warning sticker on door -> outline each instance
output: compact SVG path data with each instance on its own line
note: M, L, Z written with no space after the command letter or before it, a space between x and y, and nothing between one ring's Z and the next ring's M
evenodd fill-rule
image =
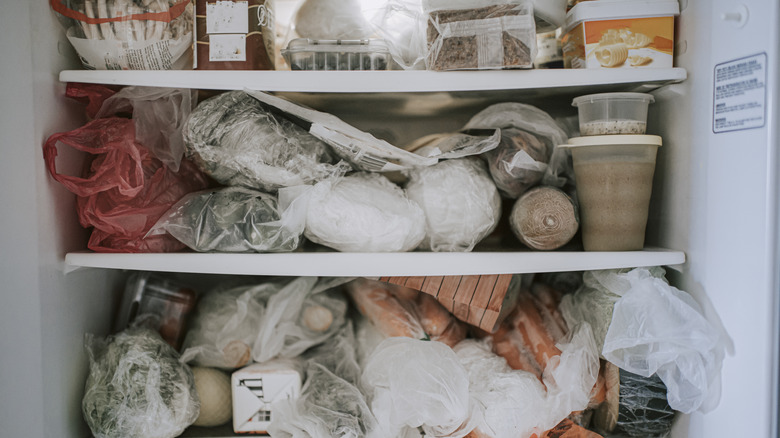
M749 129L760 128L765 125L766 97L767 60L766 53L760 54L719 64L714 68L714 97L713 120L713 132L718 133Z

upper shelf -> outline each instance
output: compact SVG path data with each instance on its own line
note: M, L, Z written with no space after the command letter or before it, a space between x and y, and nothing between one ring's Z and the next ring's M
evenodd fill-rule
M586 88L605 86L611 89L624 87L652 89L670 83L682 82L687 76L686 70L681 68L663 69L606 69L580 70L576 69L469 71L441 72L425 71L203 71L120 71L98 70L69 70L60 72L60 80L64 82L79 82L118 85L153 86L219 90L252 89L274 92L335 93L422 93L480 91Z
M655 249L646 249L642 251L611 252L556 251L550 252L537 252L533 251L444 253L424 252L384 253L303 252L270 254L200 253L135 254L78 252L66 254L65 263L68 270L81 267L173 272L243 275L328 276L346 277L480 275L558 272L626 268L649 266L669 266L680 265L685 262L685 253L678 251Z

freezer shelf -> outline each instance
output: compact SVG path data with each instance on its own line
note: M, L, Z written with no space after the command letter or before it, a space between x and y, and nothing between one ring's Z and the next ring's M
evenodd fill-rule
M685 263L685 254L680 251L651 248L640 251L614 252L593 252L571 251L537 252L528 251L496 252L440 253L427 252L383 253L304 252L269 254L203 253L136 254L77 252L67 254L65 258L66 271L84 267L152 271L245 275L263 275L348 277L482 275L558 272L625 268L648 266L675 266Z

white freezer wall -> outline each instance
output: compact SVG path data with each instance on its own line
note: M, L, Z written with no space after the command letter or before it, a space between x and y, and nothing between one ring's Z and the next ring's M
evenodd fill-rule
M664 144L659 155L659 166L665 170L654 186L655 214L648 238L662 246L686 251L687 261L680 274L671 270L670 277L677 286L693 294L704 307L710 319L722 325L729 337L729 350L722 371L722 397L716 409L706 415L696 414L680 418L673 431L675 437L777 436L778 350L779 341L778 316L780 289L778 282L778 126L779 80L780 2L773 0L728 1L724 0L682 0L677 43L677 66L687 68L688 80L659 91L649 124L663 134ZM713 132L714 67L718 64L760 53L767 55L766 115L764 128L717 134ZM723 14L744 12L740 5L746 6L747 20L743 25L724 18Z
M0 44L0 150L2 154L0 161L0 289L0 437L82 437L89 433L81 417L80 404L87 368L83 345L84 332L107 334L121 283L116 271L85 270L63 275L63 260L65 252L83 249L87 236L74 215L74 197L49 177L43 165L42 143L49 134L83 125L83 107L64 98L64 85L57 80L60 69L75 68L75 58L46 0L3 0L0 27L4 32ZM75 161L73 156L63 156L61 162L65 169Z

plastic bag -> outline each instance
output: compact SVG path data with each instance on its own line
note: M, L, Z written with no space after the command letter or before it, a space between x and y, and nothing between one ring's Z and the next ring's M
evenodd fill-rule
M154 235L168 233L195 251L204 252L212 251L223 252L288 252L296 250L302 244L306 215L306 199L307 186L279 189L279 201L276 196L241 187L231 187L188 194L167 211L150 230L149 235Z
M602 352L606 335L612 320L613 308L620 297L608 290L606 285L601 284L599 280L606 277L593 271L586 271L583 275L583 287L573 294L567 294L562 297L559 309L567 324L573 326L581 322L587 322L592 328L598 351Z
M686 413L697 411L708 412L717 405L720 395L720 375L725 347L719 333L705 318L700 307L690 295L668 284L661 267L651 268L637 268L628 272L612 271L597 271L592 275L612 293L620 296L614 306L611 323L604 339L603 356L611 362L621 368L644 377L657 374L667 387L669 404L673 409Z
M355 359L355 342L351 324L346 324L340 333L307 355L306 372L306 381L297 400L284 400L273 405L274 414L268 432L275 437L315 438L324 437L339 437L362 438L375 427L376 421L360 389L360 379L361 371Z
M55 134L49 137L43 147L44 157L47 168L53 178L77 196L77 210L81 226L94 228L88 243L88 248L100 252L169 252L183 249L183 245L170 236L158 236L144 237L160 216L185 194L206 188L209 181L188 161L183 161L179 172L173 172L135 140L135 128L133 120L117 118L106 118L95 120L73 131ZM56 161L58 149L62 144L93 156L82 177L65 175L57 172Z
M396 438L406 429L421 427L427 435L439 436L462 437L470 432L467 422L469 418L469 382L467 372L452 349L441 343L433 341L422 341L404 337L393 337L385 340L374 350L364 366L362 380L369 395L371 408L377 420L376 438Z
M184 343L182 361L201 366L207 366L231 370L244 366L253 358L260 363L277 357L288 358L296 357L308 348L323 342L337 332L344 323L347 306L346 301L339 293L325 291L347 280L337 278L318 281L313 276L269 281L259 284L214 290L201 298Z
M406 187L407 196L421 207L425 214L426 226L426 235L421 247L435 251L471 251L475 245L492 232L498 224L501 214L501 199L494 183L490 177L483 162L475 159L466 158L444 161L433 166L419 169L409 172L410 179Z
M532 134L547 146L549 157L548 165L541 180L542 184L555 186L561 188L568 184L573 184L573 171L570 161L570 154L566 148L557 147L565 144L568 140L567 135L551 116L542 110L533 106L519 103L507 102L492 105L472 117L463 129L502 129L515 128ZM501 171L498 180L503 180L515 172L524 172L523 169L529 169L532 174L538 170L538 166L527 166L529 160L520 158L515 161L514 156L502 158L502 164L497 168ZM515 169L513 162L518 164L519 168Z
M153 70L188 69L192 67L193 6L191 0L148 0L141 2L126 0L50 0L50 4L65 27L67 37L77 52L85 68L92 70Z
M131 87L124 88L104 101L100 110L95 117L99 118L111 116L123 112L131 112L135 124L137 141L143 145L168 167L174 171L178 171L185 150L182 134L183 125L194 107L193 90L185 89L150 87Z
M192 158L200 168L223 185L240 186L266 191L273 191L279 188L313 183L328 177L345 173L350 167L342 162L335 164L328 146L286 118L277 115L269 110L259 101L243 91L232 91L215 96L200 103L185 123L183 134L188 156Z
M427 37L428 51L426 62L427 68L431 70L487 69L518 68L532 68L536 52L536 30L533 12L533 2L529 0L423 0L423 8L428 17Z
M296 32L300 37L316 39L341 39L345 40L356 39L366 39L372 37L373 32L364 14L364 2L357 0L304 0L294 15L293 22Z
M200 406L192 372L188 367L180 362L177 352L154 331L147 329L130 329L103 340L86 334L85 343L90 365L82 406L84 417L92 432L98 438L120 437L135 438L170 438L178 436L197 419Z
M427 51L426 28L427 19L422 9L422 0L387 0L382 2L381 6L370 15L369 21L377 35L384 39L395 62L402 68L408 70L416 70L425 69L425 60Z
M305 236L312 241L344 252L387 252L408 251L417 247L425 236L425 218L420 206L408 199L403 190L382 175L363 172L351 175L340 179L323 181L316 184L311 192L306 224Z
M497 149L487 152L484 156L487 162L492 177L497 187L504 196L512 199L516 199L541 181L547 169L552 149L546 144L533 135L521 130L513 128L502 129L501 141Z

